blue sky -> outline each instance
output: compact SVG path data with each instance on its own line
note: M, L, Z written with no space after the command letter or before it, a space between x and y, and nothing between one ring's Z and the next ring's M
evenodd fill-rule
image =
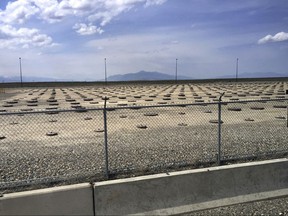
M123 74L142 70L149 71L156 71L171 74L175 74L175 59L178 59L178 74L195 78L212 78L235 73L236 58L239 58L239 73L269 72L288 74L288 0L282 0L166 0L20 0L14 1L0 0L0 76L19 76L19 57L22 57L23 74L27 76L50 77L54 79L83 80L99 80L104 78L104 58L107 58L107 75Z

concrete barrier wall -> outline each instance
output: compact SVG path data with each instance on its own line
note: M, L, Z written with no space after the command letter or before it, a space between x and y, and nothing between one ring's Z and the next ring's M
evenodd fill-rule
M95 183L95 207L97 215L112 214L146 214L150 215L161 214L176 214L243 202L263 199L275 196L279 196L288 195L288 163L287 159L279 159L270 161L241 164L210 168L200 169L189 171L185 171L126 179Z
M93 191L91 185L87 183L69 186L58 187L47 189L23 192L4 195L0 200L0 215L93 215L95 210L95 215L102 215L145 214L149 215L162 214L178 214L198 210L239 203L255 201L270 198L288 195L288 161L286 158L267 161L200 169L139 177L95 183Z
M15 193L4 195L4 197L0 198L0 215L94 215L93 210L93 192L92 187L89 183L80 184L67 186L62 186L53 188L45 189L23 192Z

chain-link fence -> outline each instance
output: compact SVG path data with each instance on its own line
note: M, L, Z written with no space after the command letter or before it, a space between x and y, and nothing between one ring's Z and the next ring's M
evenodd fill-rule
M243 101L183 104L178 104L146 106L105 107L94 109L78 108L71 110L58 110L34 111L24 110L16 112L0 112L0 121L1 130L0 137L0 177L1 175L0 190L5 192L15 190L19 187L34 185L88 181L112 178L116 175L137 175L149 173L166 172L172 170L195 167L216 165L222 162L236 160L266 158L284 155L288 154L288 118L287 99L274 99L276 100Z
M126 109L115 109L109 112L107 123L108 127L109 159L109 164L110 172L123 172L132 170L141 172L155 172L164 171L168 168L179 168L201 163L214 161L217 148L217 125L209 124L210 119L217 119L217 106L214 104L188 105L183 104L175 106L133 107Z
M0 117L1 132L0 149L1 158L0 163L1 187L6 188L13 186L20 186L20 187L34 183L39 183L43 184L73 180L78 181L86 180L90 177L99 175L104 176L104 163L103 110L90 110L80 109L71 111L48 111L34 112L2 113Z
M222 138L222 160L251 159L276 157L288 153L288 139L287 100L277 100L263 101L259 101L245 102L223 103L222 110L223 110L222 121L223 121L221 138Z

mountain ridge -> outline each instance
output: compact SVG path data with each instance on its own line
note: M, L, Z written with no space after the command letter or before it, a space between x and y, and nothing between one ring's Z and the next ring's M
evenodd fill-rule
M156 71L152 72L144 71L143 70L135 73L133 73L119 74L110 76L106 79L109 81L142 81L163 80L175 80L175 75L170 75L165 73L157 72ZM185 80L194 79L191 77L178 75L177 78L179 80Z
M35 82L33 81L38 82L36 81L41 82L51 82L55 81L55 79L46 77L41 77L27 76L23 76L22 79L23 82ZM20 77L14 76L0 76L0 82L21 82Z
M155 72L150 72L142 70L142 71L131 73L112 75L107 78L107 81L116 81L114 82L121 81L151 81L156 80L154 81L169 80L175 80L175 75L171 75L164 73L153 71ZM238 77L239 79L244 78L275 78L288 77L288 73L261 72L257 72L255 73L239 73ZM23 82L67 82L72 81L67 79L60 79L45 77L27 76L23 76ZM195 78L181 75L177 76L177 80L208 79L232 79L236 78L234 73L231 75L216 76L207 78ZM0 82L5 83L16 82L20 82L20 76L0 76ZM105 79L98 80L86 79L85 82L98 81L103 82ZM78 80L80 82L82 80Z
M282 73L266 72L257 72L253 73L239 73L238 76L239 79L244 78L267 78L288 77L288 73ZM220 76L216 78L236 78L236 75L223 75L225 76Z

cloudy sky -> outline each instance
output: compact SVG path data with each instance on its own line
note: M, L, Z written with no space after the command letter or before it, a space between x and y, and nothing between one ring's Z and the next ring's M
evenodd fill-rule
M104 58L107 58L107 75L123 74L142 70L149 71L156 71L171 74L175 74L175 60L178 59L178 73L195 78L210 78L235 73L236 58L239 58L239 73L269 72L282 73L288 73L288 0L282 0L147 0L13 0L0 0L0 76L19 76L19 56L22 60L23 74L27 76L50 77L54 79L83 80L99 80L104 78Z

